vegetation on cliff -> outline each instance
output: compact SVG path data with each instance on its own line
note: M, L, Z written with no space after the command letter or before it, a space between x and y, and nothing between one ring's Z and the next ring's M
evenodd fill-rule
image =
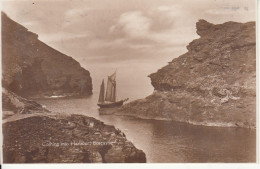
M172 120L181 121L195 124L219 126L235 126L256 128L256 45L255 22L241 23L231 22L215 25L204 20L199 20L196 25L198 34L201 38L193 40L187 47L188 52L171 61L167 66L150 75L152 85L154 86L155 92L147 98L131 102L118 111L125 114L146 118Z

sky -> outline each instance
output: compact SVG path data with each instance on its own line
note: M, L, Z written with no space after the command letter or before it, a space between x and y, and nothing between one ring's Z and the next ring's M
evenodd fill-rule
M147 76L156 71L173 59L187 52L186 46L194 39L200 38L196 33L196 22L200 19L204 19L211 23L218 24L230 21L243 22L256 21L256 0L139 0L39 0L35 1L31 0L21 0L13 1L9 1L2 1L2 10L12 19L21 24L33 32L39 34L39 39L54 48L74 58L85 68L90 71L93 79L94 90L98 92L99 84L103 78L112 73L117 69L118 75L118 83L121 83L121 95L127 95L126 88L134 88L137 90L128 95L134 98L140 98L146 96L151 93L153 89Z

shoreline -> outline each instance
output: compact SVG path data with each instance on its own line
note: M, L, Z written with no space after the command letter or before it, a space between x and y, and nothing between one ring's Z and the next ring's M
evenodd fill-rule
M75 94L56 95L47 96L45 95L37 95L29 96L30 99L38 101L36 100L50 100L65 99L76 99L85 98L89 98L93 96L93 92L92 94L86 95Z
M154 120L163 121L176 122L185 123L191 125L199 126L212 127L230 128L242 128L256 130L256 127L251 127L240 125L236 125L235 123L231 123L215 122L204 122L188 121L176 120L164 118L151 118L142 116L138 116L130 114L113 113L111 114L106 114L109 115L124 116L133 117L138 119L149 120Z

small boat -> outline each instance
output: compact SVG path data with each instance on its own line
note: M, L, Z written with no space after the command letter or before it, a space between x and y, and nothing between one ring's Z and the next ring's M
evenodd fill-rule
M104 78L100 87L100 91L98 103L97 105L101 108L112 108L122 106L124 102L125 102L129 99L127 98L123 100L116 101L116 72L109 76L108 77L107 83L106 96L105 93L105 87Z

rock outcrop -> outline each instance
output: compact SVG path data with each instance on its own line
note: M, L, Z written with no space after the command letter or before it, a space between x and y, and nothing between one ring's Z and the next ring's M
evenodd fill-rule
M56 116L47 115L45 116L37 116L29 117L14 121L3 123L3 162L6 163L100 163L143 163L147 161L144 152L134 147L134 145L126 139L125 135L119 129L115 129L115 126L105 125L104 123L93 118L80 115L63 116Z
M256 45L255 22L241 23L231 22L215 25L204 20L200 20L197 24L197 32L200 38L192 41L187 47L188 52L171 61L168 65L162 68L155 73L149 75L152 84L155 90L153 94L144 99L131 102L118 110L117 114L123 114L145 118L172 120L187 122L194 124L220 126L235 126L256 128Z
M4 88L2 88L2 115L3 119L16 114L24 114L39 113L50 112L38 103L32 100L26 99L17 95L14 93Z
M71 57L65 55L47 45L39 40L38 39L38 35L29 31L21 25L10 19L7 15L2 12L2 83L4 87L24 97L38 97L56 95L77 95L86 96L92 94L92 80L89 72L80 66L80 64Z

